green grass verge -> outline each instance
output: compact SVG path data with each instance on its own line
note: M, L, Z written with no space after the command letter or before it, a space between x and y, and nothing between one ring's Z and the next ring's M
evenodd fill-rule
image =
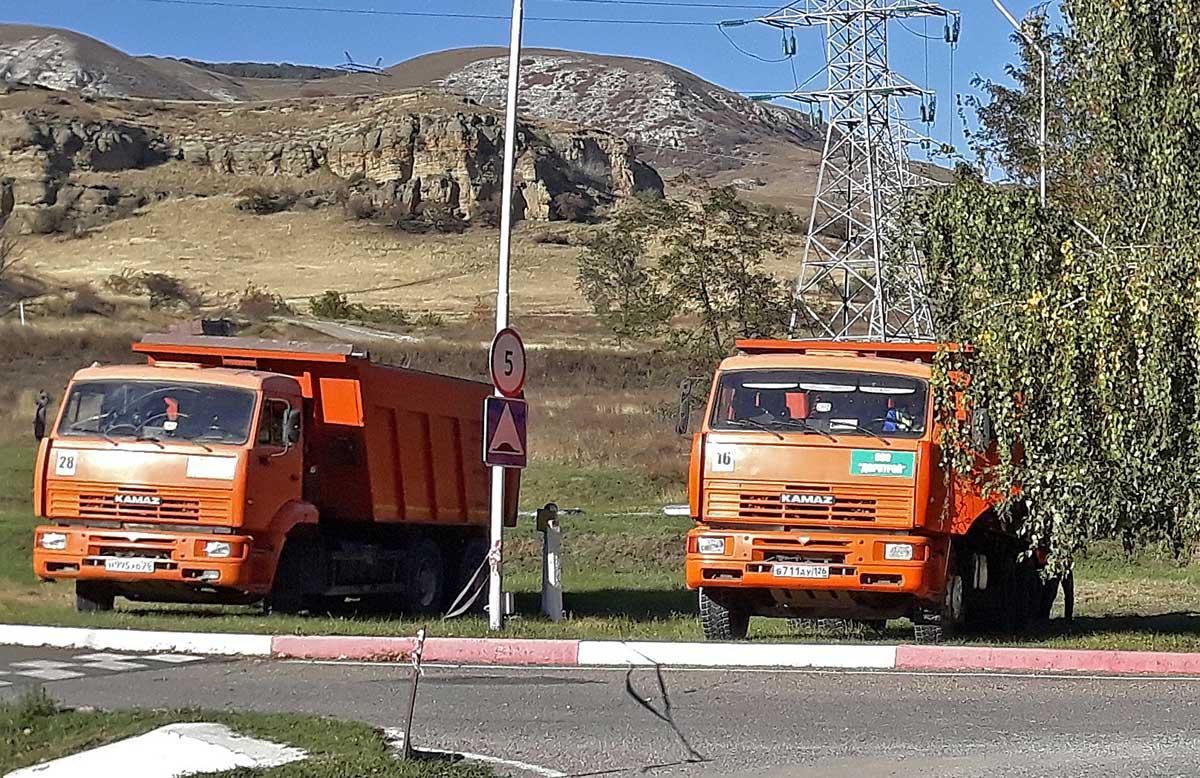
M557 624L528 615L510 621L508 635L545 638L693 640L702 637L695 616L695 595L683 587L682 539L691 523L686 519L661 516L655 509L664 501L681 497L629 471L540 464L527 472L522 503L527 510L552 499L564 507L584 507L588 514L563 518L565 533L563 571L569 619ZM120 602L113 614L75 614L70 585L36 582L30 568L33 519L29 503L32 451L31 447L0 447L0 622L98 627L285 634L410 635L424 625L431 635L469 637L489 635L486 621L474 617L448 621L403 619L376 614L347 612L323 617L263 617L257 608L149 605ZM1200 567L1150 553L1127 557L1111 546L1102 546L1078 564L1076 621L1069 626L1056 622L1044 632L1020 641L1028 646L1185 651L1200 651ZM529 519L522 519L521 526L507 533L506 587L516 592L521 613L537 613L540 578L540 538ZM845 634L795 629L783 620L755 619L750 628L753 639L780 641L908 641L912 635L905 622L893 622L883 634ZM996 643L993 638L963 642Z
M240 734L300 748L310 753L308 759L279 767L259 770L239 769L217 774L223 778L340 778L344 776L374 776L380 778L486 778L495 774L487 767L442 759L398 761L381 731L364 724L295 714L234 713L196 710L105 712L61 709L43 693L33 693L19 700L0 705L0 773L77 753L177 722L207 722L224 724Z

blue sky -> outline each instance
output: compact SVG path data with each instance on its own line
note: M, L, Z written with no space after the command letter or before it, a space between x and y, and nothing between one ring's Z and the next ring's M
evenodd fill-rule
M207 6L181 6L143 0L5 0L0 20L69 28L96 37L126 52L214 60L284 61L331 66L343 62L345 49L358 61L394 63L420 54L460 46L507 45L508 27L505 21L392 17ZM722 86L745 92L786 90L795 84L790 63L762 63L737 51L723 38L715 21L755 16L757 11L735 5L770 6L770 1L742 0L716 8L678 7L687 3L720 5L714 0L657 0L658 5L607 4L586 0L526 0L526 16L713 22L713 26L680 27L528 21L525 45L563 48L656 59L680 66ZM1003 79L1004 64L1016 57L1009 26L988 0L963 0L946 5L962 12L961 40L954 54L953 79L956 93L968 92L974 75ZM917 19L892 30L890 43L894 67L909 78L923 83L928 60L929 86L939 91L938 124L930 134L944 142L958 124L950 97L951 71L948 47L938 40L927 43L912 32L925 32L924 23ZM315 5L330 8L370 8L407 11L507 15L511 10L511 0L244 0L259 5ZM758 26L732 28L727 32L741 48L772 60L782 55L779 33ZM797 31L796 73L802 82L821 66L821 33L815 29ZM1031 0L1005 0L1018 19L1036 5ZM928 33L941 36L941 23L930 19ZM962 147L961 131L957 130L952 141Z

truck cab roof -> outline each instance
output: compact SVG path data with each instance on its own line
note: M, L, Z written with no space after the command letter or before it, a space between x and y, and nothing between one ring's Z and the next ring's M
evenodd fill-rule
M932 360L941 348L961 350L956 344L809 341L772 340L744 340L736 342L740 353L723 360L720 366L721 371L773 368L796 369L803 368L885 373L928 379L932 373Z
M208 367L186 364L166 364L160 363L155 365L139 364L99 366L84 368L75 373L74 381L130 380L147 380L213 384L257 390L261 388L285 390L294 390L297 385L296 379L271 372L237 368Z

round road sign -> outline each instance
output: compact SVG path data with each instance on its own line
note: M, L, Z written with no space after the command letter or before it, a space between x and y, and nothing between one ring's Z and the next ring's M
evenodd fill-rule
M497 333L492 344L490 357L491 373L494 386L505 397L518 397L524 386L526 372L525 351L522 339L515 329L506 328Z

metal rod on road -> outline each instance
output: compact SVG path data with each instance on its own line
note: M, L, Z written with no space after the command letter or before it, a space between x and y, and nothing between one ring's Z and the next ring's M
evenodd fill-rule
M418 686L421 672L422 653L426 635L426 631L424 627L417 632L416 643L411 658L413 670L410 689L410 695L406 715L401 756L402 761L411 759L413 755L412 740L412 729L418 690Z
M523 12L523 0L514 0L511 26L510 51L507 87L507 107L505 131L505 150L500 232L496 316L495 326L497 334L509 325L509 277L512 223L512 207L516 145L516 133ZM490 567L488 605L489 625L492 630L502 630L504 617L502 599L502 546L505 472L503 467L492 467L490 534Z

